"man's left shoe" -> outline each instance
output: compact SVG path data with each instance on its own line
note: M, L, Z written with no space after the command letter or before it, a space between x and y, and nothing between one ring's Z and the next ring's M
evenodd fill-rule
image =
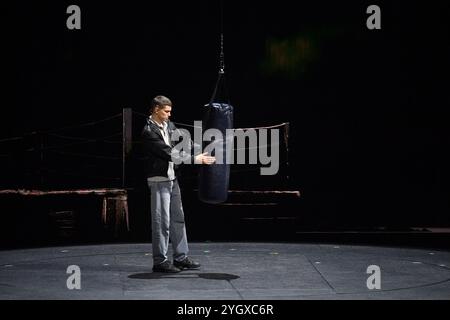
M187 257L183 260L181 261L177 261L175 259L173 263L174 265L174 266L180 269L199 269L201 265Z

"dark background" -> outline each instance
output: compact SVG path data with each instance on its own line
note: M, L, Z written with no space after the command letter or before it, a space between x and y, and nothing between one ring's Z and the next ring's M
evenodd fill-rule
M261 177L248 178L243 174L232 177L232 186L248 185L301 190L302 198L288 209L301 219L300 225L318 230L330 228L390 227L395 228L418 226L448 227L450 223L449 171L449 55L449 11L443 1L428 2L391 1L387 2L281 1L263 3L254 1L225 1L224 12L225 60L228 90L234 109L235 127L251 127L290 122L289 168L283 167L273 187L267 186ZM2 40L4 88L0 137L21 137L28 133L26 141L0 143L3 165L2 188L37 187L45 188L70 187L76 176L78 184L112 186L120 185L121 164L98 160L92 169L117 178L108 182L93 179L82 180L77 173L60 180L38 179L19 168L31 166L34 173L39 170L38 154L21 152L38 141L31 133L98 120L120 113L124 106L145 114L151 98L159 93L169 96L174 103L172 120L188 124L201 118L203 105L209 101L217 78L221 13L219 1L142 2L138 1L112 2L21 1L6 6ZM212 208L197 207L189 191L196 187L187 181L186 202L193 222L212 214ZM121 130L120 118L115 127L90 127L75 134L80 137L104 137ZM377 3L381 8L382 30L368 30L366 7ZM66 9L72 3L81 7L81 30L68 30ZM55 170L67 169L69 163L54 158L51 163ZM104 156L120 156L120 146L114 148L104 147ZM211 226L196 228L193 237L201 239ZM134 131L138 134L144 121L136 116ZM59 145L63 142L54 140L47 144Z

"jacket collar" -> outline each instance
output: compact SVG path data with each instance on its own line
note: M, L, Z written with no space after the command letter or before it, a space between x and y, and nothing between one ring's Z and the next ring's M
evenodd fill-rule
M163 126L162 126L157 123L152 119L151 120L151 116L149 116L146 121L149 126L153 128L155 132L159 135L162 140L164 140L164 139L161 133L161 130L165 128L167 131L169 136L169 140L171 138L172 130L171 131L170 121L163 123Z
M157 123L155 120L154 121L150 115L148 118L148 120L151 124L152 123L158 127L158 128L162 130L167 129L168 125L167 121L162 124Z

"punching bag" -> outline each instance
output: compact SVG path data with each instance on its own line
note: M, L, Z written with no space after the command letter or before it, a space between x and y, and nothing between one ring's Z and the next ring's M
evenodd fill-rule
M209 142L204 142L203 151L208 152L208 147L216 146L209 155L216 157L216 163L209 165L201 165L199 172L199 200L206 203L215 204L227 201L228 194L230 171L230 165L227 157L231 150L227 154L227 147L231 149L232 141L227 141L227 129L233 129L233 108L230 103L225 80L225 69L223 43L223 29L221 33L220 50L219 74L214 91L209 103L204 106L202 130L205 139L209 131L211 134L218 133L219 137ZM207 131L209 128L214 130Z
M221 203L226 201L228 196L230 169L230 165L227 161L227 154L226 149L231 147L230 141L227 142L226 129L233 129L233 107L227 103L211 103L204 106L203 127L203 132L209 129L216 129L211 133L220 132L222 139L217 139L210 142L205 142L204 151L207 151L208 145L214 147L210 155L216 157L216 163L209 165L201 165L199 172L199 199L203 202L213 204Z

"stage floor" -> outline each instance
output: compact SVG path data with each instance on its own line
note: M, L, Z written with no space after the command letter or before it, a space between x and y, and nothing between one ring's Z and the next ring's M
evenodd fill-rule
M346 299L450 299L450 252L446 251L407 248L327 244L265 243L190 243L191 257L203 264L199 271L186 271L176 274L152 273L151 244L116 244L44 248L0 251L0 299L105 299L210 300L247 300ZM68 278L74 279L74 274L66 272L71 264L80 267L79 283L82 289L67 289ZM380 271L379 288L368 289L368 283L377 284L372 273L368 273L368 266L378 266ZM73 284L78 282L68 281Z

